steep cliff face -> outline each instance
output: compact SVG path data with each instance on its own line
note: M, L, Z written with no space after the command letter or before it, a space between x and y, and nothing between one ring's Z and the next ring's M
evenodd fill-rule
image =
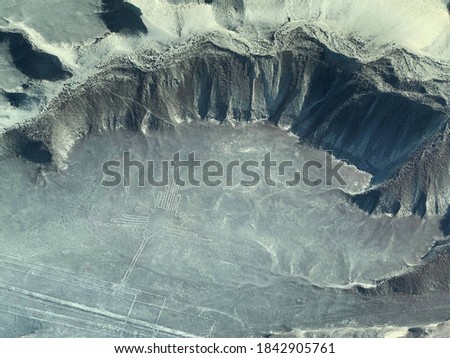
M427 295L439 293L444 294L450 292L450 251L448 247L433 252L432 257L428 258L423 266L413 268L408 272L398 276L383 280L378 282L376 287L367 289L359 286L355 290L360 294L366 296L402 296L415 295L413 296Z
M266 55L256 55L234 52L207 41L198 43L179 57L156 58L146 57L139 60L140 64L124 61L111 65L79 87L62 93L40 120L73 130L80 135L124 126L135 130L144 127L157 127L164 122L175 123L181 120L238 120L267 119L274 124L289 127L307 143L335 151L338 156L347 157L364 169L381 175L412 153L445 119L440 103L443 99L424 95L424 103L417 102L402 92L382 92L374 79L366 75L379 64L362 65L358 61L333 53L318 42L297 31L295 38L298 45L283 46ZM409 92L416 94L421 89L413 87Z
M50 152L44 157L62 166L70 147L78 139L86 135L124 128L134 131L145 131L170 127L181 121L202 120L223 121L227 120L248 121L256 119L265 119L276 125L288 128L306 144L333 151L335 156L345 159L374 175L374 189L351 199L367 212L412 213L424 216L427 212L442 213L449 204L445 196L441 195L449 183L443 162L447 156L446 98L430 84L419 84L399 77L393 64L394 56L407 55L393 51L391 60L384 59L365 64L330 50L320 42L299 30L295 30L275 41L265 54L229 49L207 39L197 41L187 45L175 55L142 54L133 60L120 58L77 87L65 90L34 123L9 131L5 136L8 149L28 159L22 147L39 143Z
M369 213L389 213L395 215L405 215L414 214L422 217L435 214L443 215L447 212L450 201L448 190L450 182L449 170L450 166L449 159L449 132L448 123L445 121L435 134L410 155L408 159L397 168L388 180L376 186L368 192L354 196L350 199ZM448 219L444 219L443 227L445 227Z

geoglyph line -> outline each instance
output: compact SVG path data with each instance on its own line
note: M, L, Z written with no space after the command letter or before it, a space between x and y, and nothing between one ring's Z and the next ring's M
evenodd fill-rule
M134 268L136 264L143 252L148 241L159 233L159 229L158 228L152 235L148 237L144 237L138 249L131 262L122 279L120 283L120 286L124 287L126 283Z

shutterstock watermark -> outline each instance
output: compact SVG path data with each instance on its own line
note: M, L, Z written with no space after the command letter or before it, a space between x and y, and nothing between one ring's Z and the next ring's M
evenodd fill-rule
M195 152L190 152L184 157L178 152L173 155L172 159L158 161L150 160L144 161L131 158L131 152L124 151L121 160L110 160L102 164L103 179L101 185L107 187L126 186L136 185L140 187L148 186L163 187L168 186L173 180L179 187L188 186L199 187L203 185L209 187L225 186L229 187L237 185L249 187L260 185L275 186L282 184L286 186L296 186L301 184L311 187L339 185L343 186L348 185L340 172L345 163L341 161L335 161L331 152L325 152L323 161L315 160L307 160L302 163L298 163L291 160L279 161L272 159L271 153L266 153L258 160L233 160L225 162L217 160L210 160L204 161L197 159Z

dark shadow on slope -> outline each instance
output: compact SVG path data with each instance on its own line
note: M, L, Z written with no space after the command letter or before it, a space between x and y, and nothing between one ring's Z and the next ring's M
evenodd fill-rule
M436 248L434 253L431 253L424 265L417 267L413 271L394 277L378 282L376 288L365 288L358 285L355 289L360 295L369 296L402 295L424 295L436 292L442 292L446 293L450 292L450 247L446 247Z
M12 130L5 133L4 139L13 155L21 158L28 161L39 164L50 164L52 161L52 154L49 148L44 141L36 138L32 138L23 128L17 127Z
M415 203L412 210L412 213L421 216L422 218L425 216L427 208L426 210L426 207L427 195L422 189L419 194L415 200Z
M72 77L71 73L65 70L61 62L58 57L41 51L34 48L29 40L23 35L19 33L1 32L0 30L0 42L7 42L12 59L12 61L14 66L21 72L32 79L54 81L62 80Z
M19 153L24 159L29 160L36 163L47 164L51 162L52 156L50 152L44 143L40 141L35 141L31 140L23 144L20 149Z
M450 235L450 206L447 210L446 214L443 217L440 222L440 229L444 235L445 236L446 236Z
M357 205L361 210L365 211L370 214L371 214L375 211L378 206L379 205L382 193L377 189L375 189L363 194L360 194L353 196L350 197L351 202Z
M417 149L427 136L434 132L445 119L445 115L428 106L398 95L372 91L364 93L358 86L333 73L330 68L323 69L330 72L329 78L323 78L324 72L317 78L312 81L315 85L307 96L298 121L293 130L304 141L316 147L332 150L335 156L347 159L360 168L374 175L373 184L381 183L390 177L393 170L413 152ZM323 93L315 92L317 87L324 87Z
M11 106L13 106L17 108L29 108L35 105L39 104L39 100L37 97L29 96L28 94L21 92L9 92L5 91L4 96Z
M397 215L401 208L401 202L394 197L390 197L386 198L383 194L383 188L376 188L368 191L364 193L353 195L348 195L349 200L356 205L362 210L369 214L373 214L377 210L384 213L388 214Z
M418 327L408 328L407 338L423 338L428 336L428 333L422 328Z
M102 0L102 10L100 17L110 31L117 33L127 33L132 34L147 33L148 31L141 18L142 13L140 9L133 5L122 0Z

